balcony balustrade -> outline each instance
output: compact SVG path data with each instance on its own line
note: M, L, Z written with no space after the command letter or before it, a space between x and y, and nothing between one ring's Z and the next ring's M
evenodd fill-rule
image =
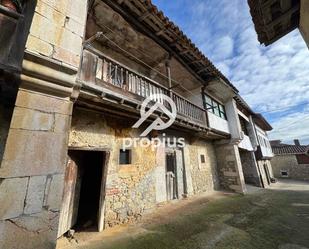
M114 87L115 93L119 94L119 89L121 89L120 94L127 96L128 94L138 96L140 97L140 102L149 96L155 94L157 95L157 101L163 104L168 108L170 107L162 97L163 94L171 97L175 104L177 109L177 118L185 122L189 122L194 123L203 128L207 128L207 112L202 108L189 101L184 97L172 91L155 81L135 71L107 56L101 52L91 47L87 47L83 53L83 59L80 77L80 81L87 83L93 83L98 86L107 87L111 90L110 86Z

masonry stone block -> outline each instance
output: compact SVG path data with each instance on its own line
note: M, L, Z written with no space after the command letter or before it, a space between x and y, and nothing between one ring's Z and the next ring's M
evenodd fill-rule
M38 0L41 2L45 3L50 6L56 10L57 10L62 13L66 13L67 9L70 4L74 4L75 1L73 0Z
M57 25L61 27L64 25L65 19L66 17L64 13L59 11L60 10L55 9L55 7L50 5L45 2L41 0L42 1L38 1L37 4L35 11L41 15L49 19L52 23Z
M82 38L78 35L77 35L70 31L66 29L63 29L59 45L66 50L71 52L77 55L81 53L82 42Z
M183 150L184 155L184 159L185 171L186 177L187 191L188 195L192 195L194 194L192 174L191 172L192 172L193 165L191 165L190 152L190 151L188 147L189 146L185 146Z
M87 11L87 1L85 0L74 0L74 3L72 0L71 4L68 5L67 10L67 16L73 19L83 25L86 19Z
M54 126L55 119L54 114L46 113L39 111L25 108L17 107L14 110L12 119L11 124L11 128L16 129L34 130L41 131L52 131Z
M35 14L33 18L32 24L30 30L30 34L44 41L53 45L59 45L60 43L60 39L61 39L64 28L55 24L49 19L39 14Z
M200 193L212 191L218 187L217 180L218 177L216 167L216 160L214 148L212 143L200 140L191 144L187 144L184 149L185 161L185 167L191 168L191 172L187 172L187 169L185 173L191 175L193 191L195 194ZM204 155L205 159L205 163L201 163L201 155Z
M46 176L31 176L29 180L28 189L25 204L24 213L27 214L32 214L40 212L42 209L44 196L46 181Z
M24 90L19 90L18 95L16 101L16 106L19 107L23 107L31 109L39 110L45 112L50 112L64 114L71 115L72 111L73 103L67 100L65 100L41 94L34 93Z
M61 207L63 191L64 183L64 174L60 174L56 175L50 176L51 178L50 183L47 190L46 191L46 200L44 205L50 210L57 211L59 211Z
M74 53L63 48L59 47L55 47L54 53L52 56L53 58L62 62L64 62L68 64L77 68L79 65L80 58L79 54Z
M66 158L67 144L67 136L65 133L43 132L23 130L11 129L8 136L7 143L3 158L2 164L0 170L0 177L25 176L42 175L60 173L64 172Z
M53 53L53 47L51 44L40 39L39 38L29 34L26 45L27 50L47 56L51 56Z
M80 35L78 36L83 37L84 31L84 26L86 25L81 24L81 23L73 19L74 18L67 17L65 23L65 28L77 35Z
M4 221L0 221L0 248L7 249L46 249L55 249L59 216L59 212L52 212L44 211L38 214L23 216L16 218Z
M0 220L8 219L17 217L23 213L25 197L26 197L27 188L28 182L28 177L24 178L14 178L0 179ZM1 246L0 246L0 248L6 248Z
M53 126L54 130L53 131L57 133L65 133L70 129L71 117L71 116L60 114L55 114L55 118L54 127Z
M234 191L242 193L246 192L246 188L242 168L239 152L237 145L229 144L222 145L218 144L216 147L217 162L218 166L220 183L221 187L225 189Z

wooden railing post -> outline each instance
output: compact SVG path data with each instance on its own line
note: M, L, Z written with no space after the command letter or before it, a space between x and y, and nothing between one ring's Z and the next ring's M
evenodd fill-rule
M170 63L170 59L168 59L165 64L166 68L166 72L168 81L169 93L169 95L172 99L172 83L171 72Z
M177 114L186 120L191 121L205 127L209 127L209 123L207 111L178 94L172 90L172 82L169 61L166 62L166 70L168 81L168 88L160 84L149 78L148 78L105 55L101 52L93 48L86 48L83 53L83 60L81 72L81 80L96 83L96 79L113 85L127 91L145 98L152 94L159 94L156 100L166 106L167 102L163 101L162 94L169 95L175 103L177 110Z

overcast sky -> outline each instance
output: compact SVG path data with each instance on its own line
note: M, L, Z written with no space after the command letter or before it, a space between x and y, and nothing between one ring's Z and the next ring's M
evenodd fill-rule
M298 30L294 31L267 48L259 44L246 0L179 0L175 1L159 0L153 0L154 4L166 14L173 22L179 26L200 49L231 81L239 90L241 95L256 112L261 112L275 129L270 134L270 139L280 139L286 142L290 142L295 138L299 138L302 143L309 144L309 51Z

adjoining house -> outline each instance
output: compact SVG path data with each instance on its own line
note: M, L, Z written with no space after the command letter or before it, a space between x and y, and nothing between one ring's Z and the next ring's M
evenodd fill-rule
M286 144L283 143L279 140L275 140L271 141L271 145L275 156L272 158L271 162L273 170L274 176L277 178L287 178L297 180L309 180L309 145L301 145L298 139L294 140L294 145Z
M239 96L237 96L237 110L239 118L242 134L243 132L243 137L242 141L238 144L244 177L247 184L252 184L256 186L265 188L275 181L272 171L270 161L273 156L267 133L267 131L271 131L272 129L271 125L264 119L262 115L254 112L252 110L244 100Z
M273 43L284 36L299 27L299 29L309 49L309 2L306 0L275 0L271 1L263 0L248 0L252 17L258 37L259 42L267 46Z
M246 182L267 188L272 177L269 160L272 156L266 132L272 128L261 115L254 113L240 96L237 89L183 33L149 1L134 0L122 1L99 0L91 1L80 0L44 1L29 0L25 2L20 11L16 12L0 5L0 29L6 28L11 39L2 39L0 45L9 49L6 54L0 54L0 116L1 120L0 159L0 248L54 248L57 238L72 228L81 228L91 225L97 231L137 219L160 203L218 189L246 193ZM161 95L167 95L176 103L177 115L174 123L167 130L150 132L148 139L173 140L152 148L135 143L123 150L123 141L130 139L138 141L141 134L149 124L158 118L169 120L160 109L148 117L147 123L137 129L132 127L140 117L142 102L152 94L158 94L157 103L166 104ZM185 147L181 144L179 139L184 139Z

